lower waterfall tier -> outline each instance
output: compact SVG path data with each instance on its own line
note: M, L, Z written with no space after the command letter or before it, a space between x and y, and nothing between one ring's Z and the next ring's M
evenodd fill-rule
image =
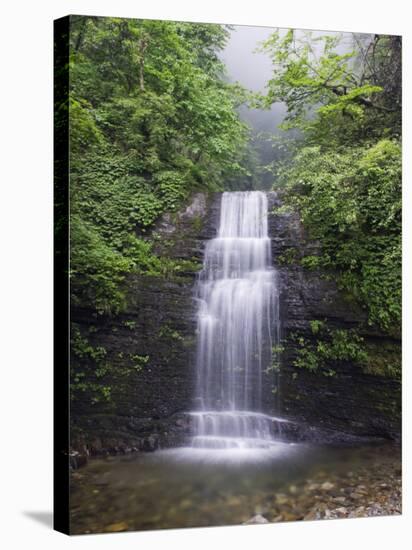
M192 446L195 448L210 449L268 449L276 445L277 441L269 439L245 438L241 438L217 436L195 436L192 441Z
M197 448L224 449L267 448L275 444L282 434L282 426L286 421L282 419L251 411L231 411L198 411L190 413L193 419L194 436L192 440L192 446Z

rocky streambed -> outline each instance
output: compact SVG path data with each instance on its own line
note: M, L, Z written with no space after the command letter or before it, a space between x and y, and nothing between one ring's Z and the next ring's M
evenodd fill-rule
M379 472L373 471L367 466L350 470L345 474L333 476L321 471L311 478L306 480L299 488L293 485L289 486L288 491L284 494L277 494L275 498L276 505L274 509L280 512L271 521L315 520L324 519L355 518L401 514L401 472L400 465L389 458L383 462L379 461Z
M340 447L292 444L269 461L255 462L230 461L212 462L195 457L191 459L173 450L91 460L87 466L71 473L71 530L73 534L203 526L244 524L393 515L401 513L401 465L400 448L392 444Z

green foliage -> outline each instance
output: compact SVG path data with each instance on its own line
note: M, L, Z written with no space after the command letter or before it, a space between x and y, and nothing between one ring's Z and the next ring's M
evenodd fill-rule
M368 358L364 370L368 373L393 378L400 380L402 372L402 359L400 345L394 342L369 342L367 346L367 352Z
M280 215L289 214L293 212L293 208L290 205L284 204L281 205L273 208L271 213L275 215Z
M326 376L332 376L336 373L332 367L338 362L348 362L356 364L363 367L367 364L368 358L367 352L365 351L363 339L353 330L334 330L327 328L324 322L317 320L310 321L311 332L316 338L310 340L302 336L295 334L291 334L291 339L297 346L297 356L293 363L294 367L305 369L311 372L315 372L319 371Z
M86 100L77 100L70 96L69 101L70 133L71 153L81 154L82 151L90 149L94 146L98 146L103 144L103 136L96 123L91 106Z
M279 344L275 346L272 346L272 355L275 356L284 352L285 351L285 347L283 345Z
M100 346L94 349L89 343L88 340L81 335L79 328L73 325L72 329L71 340L71 352L75 354L78 357L82 359L88 358L92 360L97 363L101 361L105 358L106 354L106 349Z
M276 373L276 374L280 372L281 368L281 357L282 353L286 350L283 344L278 344L274 346L273 345L271 351L272 359L271 364L266 368L264 372L269 375L271 372Z
M171 328L169 325L165 324L160 329L158 334L160 338L170 339L173 340L181 342L184 340L183 336L176 330Z
M264 370L265 374L268 374L272 372L277 373L279 373L281 368L281 365L279 361L277 361L273 360L271 364Z
M91 304L101 313L120 310L124 306L125 296L121 289L121 284L131 267L130 261L108 246L101 238L94 227L76 216L72 216L71 223L71 257L70 268L72 303L76 305Z
M201 216L200 216L197 215L192 218L192 223L193 229L194 229L198 232L200 232L202 228L203 224L203 221Z
M322 264L322 258L318 256L312 255L307 255L309 256L304 256L300 261L300 263L305 269L314 270L318 269Z
M166 171L155 174L155 184L158 189L161 200L163 209L170 211L174 210L186 199L188 194L186 176L177 172L169 171Z
M122 352L118 352L114 360L116 367L114 371L111 358L104 347L92 345L89 340L89 335L94 334L95 330L89 330L89 334L81 331L78 324L72 322L70 345L71 360L70 365L70 393L72 401L88 399L92 405L112 403L112 395L113 373L116 372L118 376L122 377L142 372L150 359L149 355L133 354L126 355ZM132 330L135 326L134 321L125 321L124 325Z
M310 321L310 326L311 330L314 335L318 334L325 326L325 324L323 321L317 320L314 320Z
M309 348L309 342L303 339L300 343L302 347L299 350L297 359L293 363L294 366L298 368L304 368L312 372L317 371L319 367L320 362L315 349Z
M303 148L295 158L293 165L282 174L282 181L286 190L285 199L299 210L303 222L310 232L311 237L320 241L322 245L322 253L318 256L306 256L300 261L304 267L315 269L320 267L339 271L339 285L354 296L367 310L370 324L377 324L386 330L393 330L400 326L401 314L401 151L398 142L384 139L371 146L360 148L326 152L314 147Z
M282 189L285 204L298 212L311 238L320 242L321 254L304 256L299 262L307 269L319 269L334 276L348 297L356 301L367 311L369 324L375 324L395 337L400 335L401 309L401 148L399 139L401 124L401 37L378 35L352 35L352 44L342 47L340 34L320 36L307 31L277 30L262 46L271 57L274 67L267 94L261 101L267 107L277 100L286 103L288 112L284 128L297 128L299 137L289 149L289 157L277 167L275 187ZM315 365L317 361L307 358L307 365Z
M288 265L296 263L298 255L298 252L296 248L292 247L293 248L288 248L284 250L284 252L276 257L276 262L280 265Z
M179 208L195 189L220 189L224 179L242 171L240 164L246 139L245 125L241 123L236 108L244 99L244 92L238 87L225 84L218 52L224 45L229 33L223 26L144 20L72 16L71 21L69 118L70 122L71 236L71 286L73 303L94 308L100 313L117 313L124 307L126 299L123 282L128 273L145 273L152 276L173 276L192 266L159 257L153 253L150 232L157 219L165 212L172 212Z
M386 135L399 136L401 120L400 98L401 94L400 68L401 64L401 49L399 37L377 35L373 38L354 35L348 52L348 43L341 47L343 36L338 34L318 36L311 32L291 29L275 31L262 47L271 57L274 69L272 77L268 83L268 93L263 99L263 105L267 106L280 101L286 104L288 112L283 128L298 128L304 131L306 142L329 147L363 141L367 135L369 139L380 137L384 128Z
M110 373L110 367L106 360L107 352L102 346L93 347L85 336L82 335L79 328L76 324L72 323L71 329L70 346L70 353L71 357L70 366L70 395L72 401L76 401L82 393L87 393L89 397L91 404L95 405L100 402L111 402L111 387L105 383L105 377Z
M147 364L149 360L149 356L147 355L141 356L143 355L133 354L135 355L131 355L130 359L132 360L133 364L132 369L137 372L141 372Z

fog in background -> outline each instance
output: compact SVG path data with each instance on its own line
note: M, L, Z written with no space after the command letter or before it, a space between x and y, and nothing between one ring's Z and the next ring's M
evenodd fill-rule
M248 145L249 162L247 163L250 177L238 178L228 186L232 189L271 189L275 184L276 175L273 170L284 155L283 150L279 149L272 137L281 135L290 139L299 139L300 134L299 130L292 130L284 131L279 129L279 125L283 122L288 110L284 103L279 102L272 105L271 109L251 109L246 106L239 107L239 113L242 119L252 127L251 138ZM233 83L237 82L246 89L263 94L267 94L267 84L272 77L274 69L269 54L260 51L262 43L274 32L276 28L247 26L234 26L226 45L220 56L226 67L226 75L229 82ZM338 33L331 31L312 31L311 36L315 38L325 35L340 35L341 41L335 51L340 54L351 51L354 45L354 35L350 33ZM311 45L315 54L322 55L323 43L314 41ZM303 38L304 30L296 30L296 36ZM368 35L362 35L363 40L368 39ZM281 34L286 33L287 29L282 29Z
M268 38L276 30L270 27L234 26L225 49L221 52L220 57L227 67L227 75L231 83L238 82L244 87L257 92L266 93L266 85L272 76L273 68L269 56L265 53L257 52L262 42ZM280 132L277 127L283 120L286 114L286 106L282 103L275 103L269 111L250 109L244 106L240 109L241 117L257 131L264 131L278 134ZM313 37L340 34L342 38L336 50L340 54L351 51L353 47L353 33L339 33L331 31L313 31ZM358 34L364 40L371 40L374 36L365 34ZM322 46L313 43L313 47L315 51ZM298 30L297 33L303 32Z
M233 83L238 82L247 89L257 92L266 93L265 87L272 75L272 65L269 56L265 53L255 51L263 41L267 39L275 29L267 27L235 26L225 48L220 55L221 59L226 64L228 80ZM271 110L264 111L242 107L240 111L242 118L247 122L257 131L262 131L278 133L277 126L282 122L287 110L283 103L277 103L272 106Z

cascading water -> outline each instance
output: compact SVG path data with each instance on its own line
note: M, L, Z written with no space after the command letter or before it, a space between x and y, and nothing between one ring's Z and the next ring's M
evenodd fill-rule
M207 243L203 269L200 274L197 287L198 309L197 382L197 398L200 410L193 412L194 435L191 447L205 449L249 449L268 448L277 443L275 438L282 421L262 413L262 373L271 367L272 349L279 341L279 295L276 272L271 265L271 248L268 233L268 207L266 194L258 191L224 193L222 197L218 236Z

